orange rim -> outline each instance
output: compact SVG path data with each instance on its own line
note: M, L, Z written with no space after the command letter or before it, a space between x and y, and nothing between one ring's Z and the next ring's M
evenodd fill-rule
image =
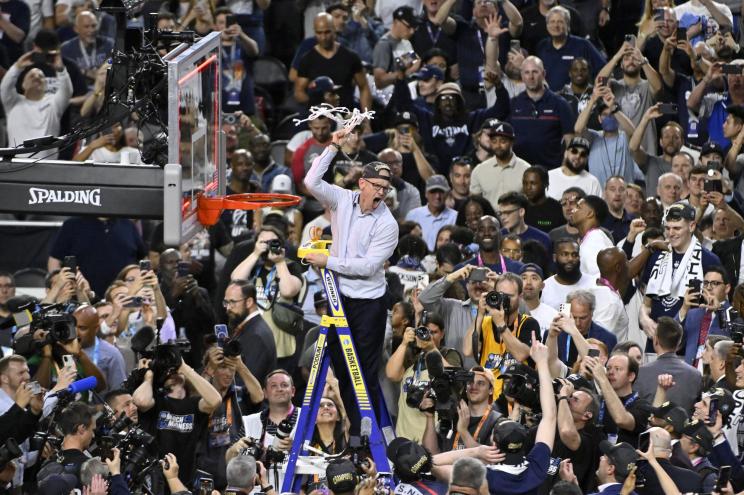
M219 219L222 211L227 209L234 210L254 210L266 207L281 208L296 206L301 201L301 197L289 194L265 193L244 193L213 197L199 196L197 202L197 217L200 223L207 226L215 225Z

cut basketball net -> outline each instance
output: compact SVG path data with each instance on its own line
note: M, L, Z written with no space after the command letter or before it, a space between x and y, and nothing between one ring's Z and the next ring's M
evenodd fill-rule
M366 111L362 112L356 108L351 111L345 107L334 107L326 102L318 106L311 106L309 117L302 119L292 119L296 126L297 125L317 119L319 117L326 117L336 122L344 128L351 129L363 123L365 119L373 120L375 111Z

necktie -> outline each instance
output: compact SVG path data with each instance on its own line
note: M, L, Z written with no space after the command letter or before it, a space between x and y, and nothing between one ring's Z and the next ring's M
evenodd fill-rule
M712 317L713 313L710 311L705 311L704 315L701 322L700 327L697 349L704 345L707 338L712 321ZM698 360L697 356L693 363L693 367L697 368L698 364Z

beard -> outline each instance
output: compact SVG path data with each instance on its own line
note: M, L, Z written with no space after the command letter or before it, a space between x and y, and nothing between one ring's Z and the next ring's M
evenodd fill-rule
M573 172L579 174L582 170L586 167L582 164L572 162L570 159L566 159L565 162L566 167L570 169Z
M247 316L247 312L243 312L239 314L232 312L228 312L228 327L231 331L238 327Z
M573 269L569 270L566 269L567 265L563 264L556 263L556 274L562 279L567 281L572 284L576 283L581 277L580 263L575 264Z

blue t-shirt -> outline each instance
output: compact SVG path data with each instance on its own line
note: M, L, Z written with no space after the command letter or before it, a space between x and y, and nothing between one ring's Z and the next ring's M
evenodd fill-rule
M495 465L487 466L486 477L490 493L504 495L516 494L523 495L534 495L538 494L538 489L547 477L550 460L550 450L545 443L537 443L529 452L522 466L513 466Z
M588 61L592 80L607 61L594 46L590 41L569 34L565 44L559 49L555 48L550 37L544 39L537 44L536 54L543 62L546 73L546 80L553 91L558 91L565 85L570 83L569 68L574 59L583 58Z
M525 91L512 98L510 103L511 111L510 120L515 132L514 152L521 158L533 165L541 165L549 169L557 168L562 162L562 150L561 141L564 135L573 133L576 118L566 100L549 90L545 90L544 94L538 101L533 101Z
M661 297L655 296L650 296L652 301L650 318L654 320L662 316L666 316L674 318L678 313L683 301L682 298L676 298L672 296ZM703 267L701 273L705 273L709 267L721 264L720 259L712 252L702 247L701 263ZM657 259L661 256L661 252L654 252L648 261L644 270L642 279L644 284L648 284L651 272ZM674 252L673 255L673 262L676 272L676 267L681 261L683 254Z

